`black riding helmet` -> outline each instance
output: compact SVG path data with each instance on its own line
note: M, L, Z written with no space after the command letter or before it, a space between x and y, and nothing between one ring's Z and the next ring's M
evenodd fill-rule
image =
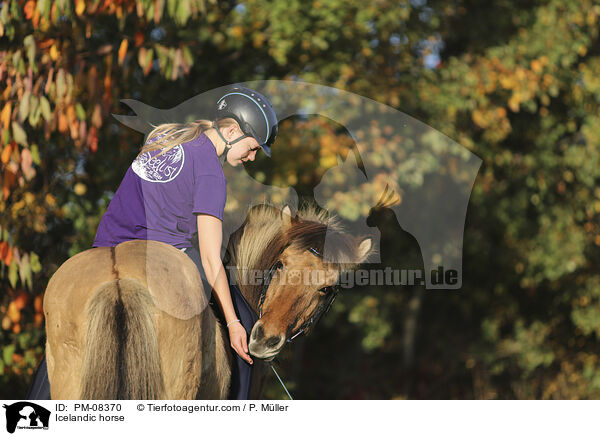
M226 151L227 153L231 145L249 136L253 137L262 148L267 156L271 157L271 146L275 139L278 128L278 121L274 110L269 100L263 95L253 90L243 87L239 85L235 85L217 101L215 119L232 118L236 120L245 135L233 141L226 141L218 128L216 130L228 146Z

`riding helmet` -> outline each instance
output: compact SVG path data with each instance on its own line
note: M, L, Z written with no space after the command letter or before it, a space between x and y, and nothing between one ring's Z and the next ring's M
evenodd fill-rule
M238 85L234 85L217 101L215 119L231 118L235 119L238 123L245 136L251 136L256 140L268 156L271 157L271 146L275 139L278 129L278 123L276 114L270 102L265 96L258 92Z

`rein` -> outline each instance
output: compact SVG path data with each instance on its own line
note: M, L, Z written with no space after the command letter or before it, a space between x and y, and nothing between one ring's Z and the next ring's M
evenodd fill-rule
M327 313L335 300L340 290L339 285L329 286L319 289L318 292L324 293L326 298L323 303L320 304L315 311L307 321L303 323L295 334L286 340L288 343L301 334L307 331L310 326L317 323L323 315ZM268 288L275 273L283 267L283 263L277 259L265 274L263 287L259 298L258 307L258 318L262 318L262 307L265 300ZM270 366L289 398L293 401L293 398L286 387L283 381L275 369L272 362L268 362ZM314 255L323 259L323 254L310 246L309 251Z
M336 297L340 290L338 285L321 288L318 292L324 292L326 296L325 302L321 303L310 318L304 323L301 326L294 335L287 339L288 343L307 330L312 324L316 324L324 314L328 312ZM266 297L267 291L274 274L284 266L281 261L277 260L269 269L265 275L265 280L258 303L259 319L262 317L262 306ZM270 366L289 398L293 400L291 395L285 385L283 381L275 369L271 362ZM316 256L322 259L323 255L317 250L311 247L310 246L309 251Z

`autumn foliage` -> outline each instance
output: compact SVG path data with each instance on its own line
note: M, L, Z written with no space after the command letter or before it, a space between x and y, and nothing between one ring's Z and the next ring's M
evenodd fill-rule
M70 256L90 246L101 215L142 140L142 136L116 123L111 113L128 114L120 99L135 98L155 107L170 108L203 91L237 81L257 79L298 79L337 87L382 102L429 124L484 159L472 196L465 228L463 290L431 293L415 288L367 287L350 290L338 300L315 334L287 353L301 362L284 375L298 398L594 398L600 397L600 280L597 270L600 242L600 188L598 182L600 123L600 7L589 0L560 0L515 2L351 0L218 2L210 0L2 0L0 6L0 392L9 398L23 397L44 349L43 292L50 275ZM250 170L259 181L293 186L306 198L324 171L353 145L343 130L325 120L302 119L283 122L279 142L287 144L288 155L274 155L275 167L258 161ZM381 266L419 265L418 247L383 209L371 217L389 242ZM351 214L368 216L371 204L350 204ZM375 144L390 156L402 156L398 145ZM283 395L274 383L266 394L277 399ZM326 366L318 356L331 356Z

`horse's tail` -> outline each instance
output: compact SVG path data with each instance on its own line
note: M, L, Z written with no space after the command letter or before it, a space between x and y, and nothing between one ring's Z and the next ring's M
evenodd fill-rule
M164 399L164 386L160 364L157 335L152 316L153 303L147 288L135 279L117 279L100 285L90 303L88 313L88 324L83 355L81 398L89 400L140 399Z

